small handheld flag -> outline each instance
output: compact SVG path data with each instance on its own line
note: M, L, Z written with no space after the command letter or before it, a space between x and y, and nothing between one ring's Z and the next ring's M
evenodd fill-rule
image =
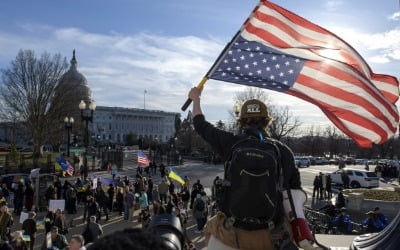
M143 165L146 167L149 166L150 162L148 158L143 152L139 150L138 152L138 156L137 160L138 164Z
M173 167L169 167L169 171L170 169L168 177L182 184L182 186L185 182L178 174Z

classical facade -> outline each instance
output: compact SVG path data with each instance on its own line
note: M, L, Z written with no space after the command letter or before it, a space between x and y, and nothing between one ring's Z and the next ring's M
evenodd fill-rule
M126 139L127 135L132 133L137 135L139 137L148 138L162 142L166 142L175 135L175 119L181 115L179 113L131 108L111 107L98 106L95 111L93 122L91 125L91 131L93 135L102 140L109 140L123 144L126 143Z

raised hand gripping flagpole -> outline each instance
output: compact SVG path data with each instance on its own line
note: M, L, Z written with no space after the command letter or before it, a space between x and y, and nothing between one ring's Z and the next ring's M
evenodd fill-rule
M213 74L216 68L216 66L220 64L220 62L225 56L235 41L239 36L241 32L245 27L245 26L250 19L253 15L254 13L262 3L263 0L261 0L251 13L250 15L243 24L240 29L235 35L232 39L225 47L216 60L210 69L207 73L202 79L196 87L201 90L204 86L206 82L209 78L209 76ZM188 98L181 108L182 111L185 111L191 103L193 101L189 98Z

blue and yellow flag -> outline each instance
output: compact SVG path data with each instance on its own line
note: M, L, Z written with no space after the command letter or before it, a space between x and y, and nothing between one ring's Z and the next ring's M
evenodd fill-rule
M59 171L63 170L59 163L57 162L55 162L55 170Z
M182 184L182 186L185 182L178 174L173 167L169 167L169 171L170 169L168 177Z

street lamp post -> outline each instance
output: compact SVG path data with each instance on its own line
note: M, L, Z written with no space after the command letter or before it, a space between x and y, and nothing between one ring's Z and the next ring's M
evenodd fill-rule
M65 117L64 122L65 128L67 131L67 156L70 157L70 133L72 129L72 126L74 122L74 118L72 117Z
M93 113L96 107L95 101L91 101L89 105L87 106L85 102L82 99L79 105L79 109L81 110L81 120L85 122L85 133L84 142L85 146L84 159L83 157L84 163L84 167L83 172L84 178L87 178L88 172L87 155L89 144L89 130L88 128L89 122L93 122Z

